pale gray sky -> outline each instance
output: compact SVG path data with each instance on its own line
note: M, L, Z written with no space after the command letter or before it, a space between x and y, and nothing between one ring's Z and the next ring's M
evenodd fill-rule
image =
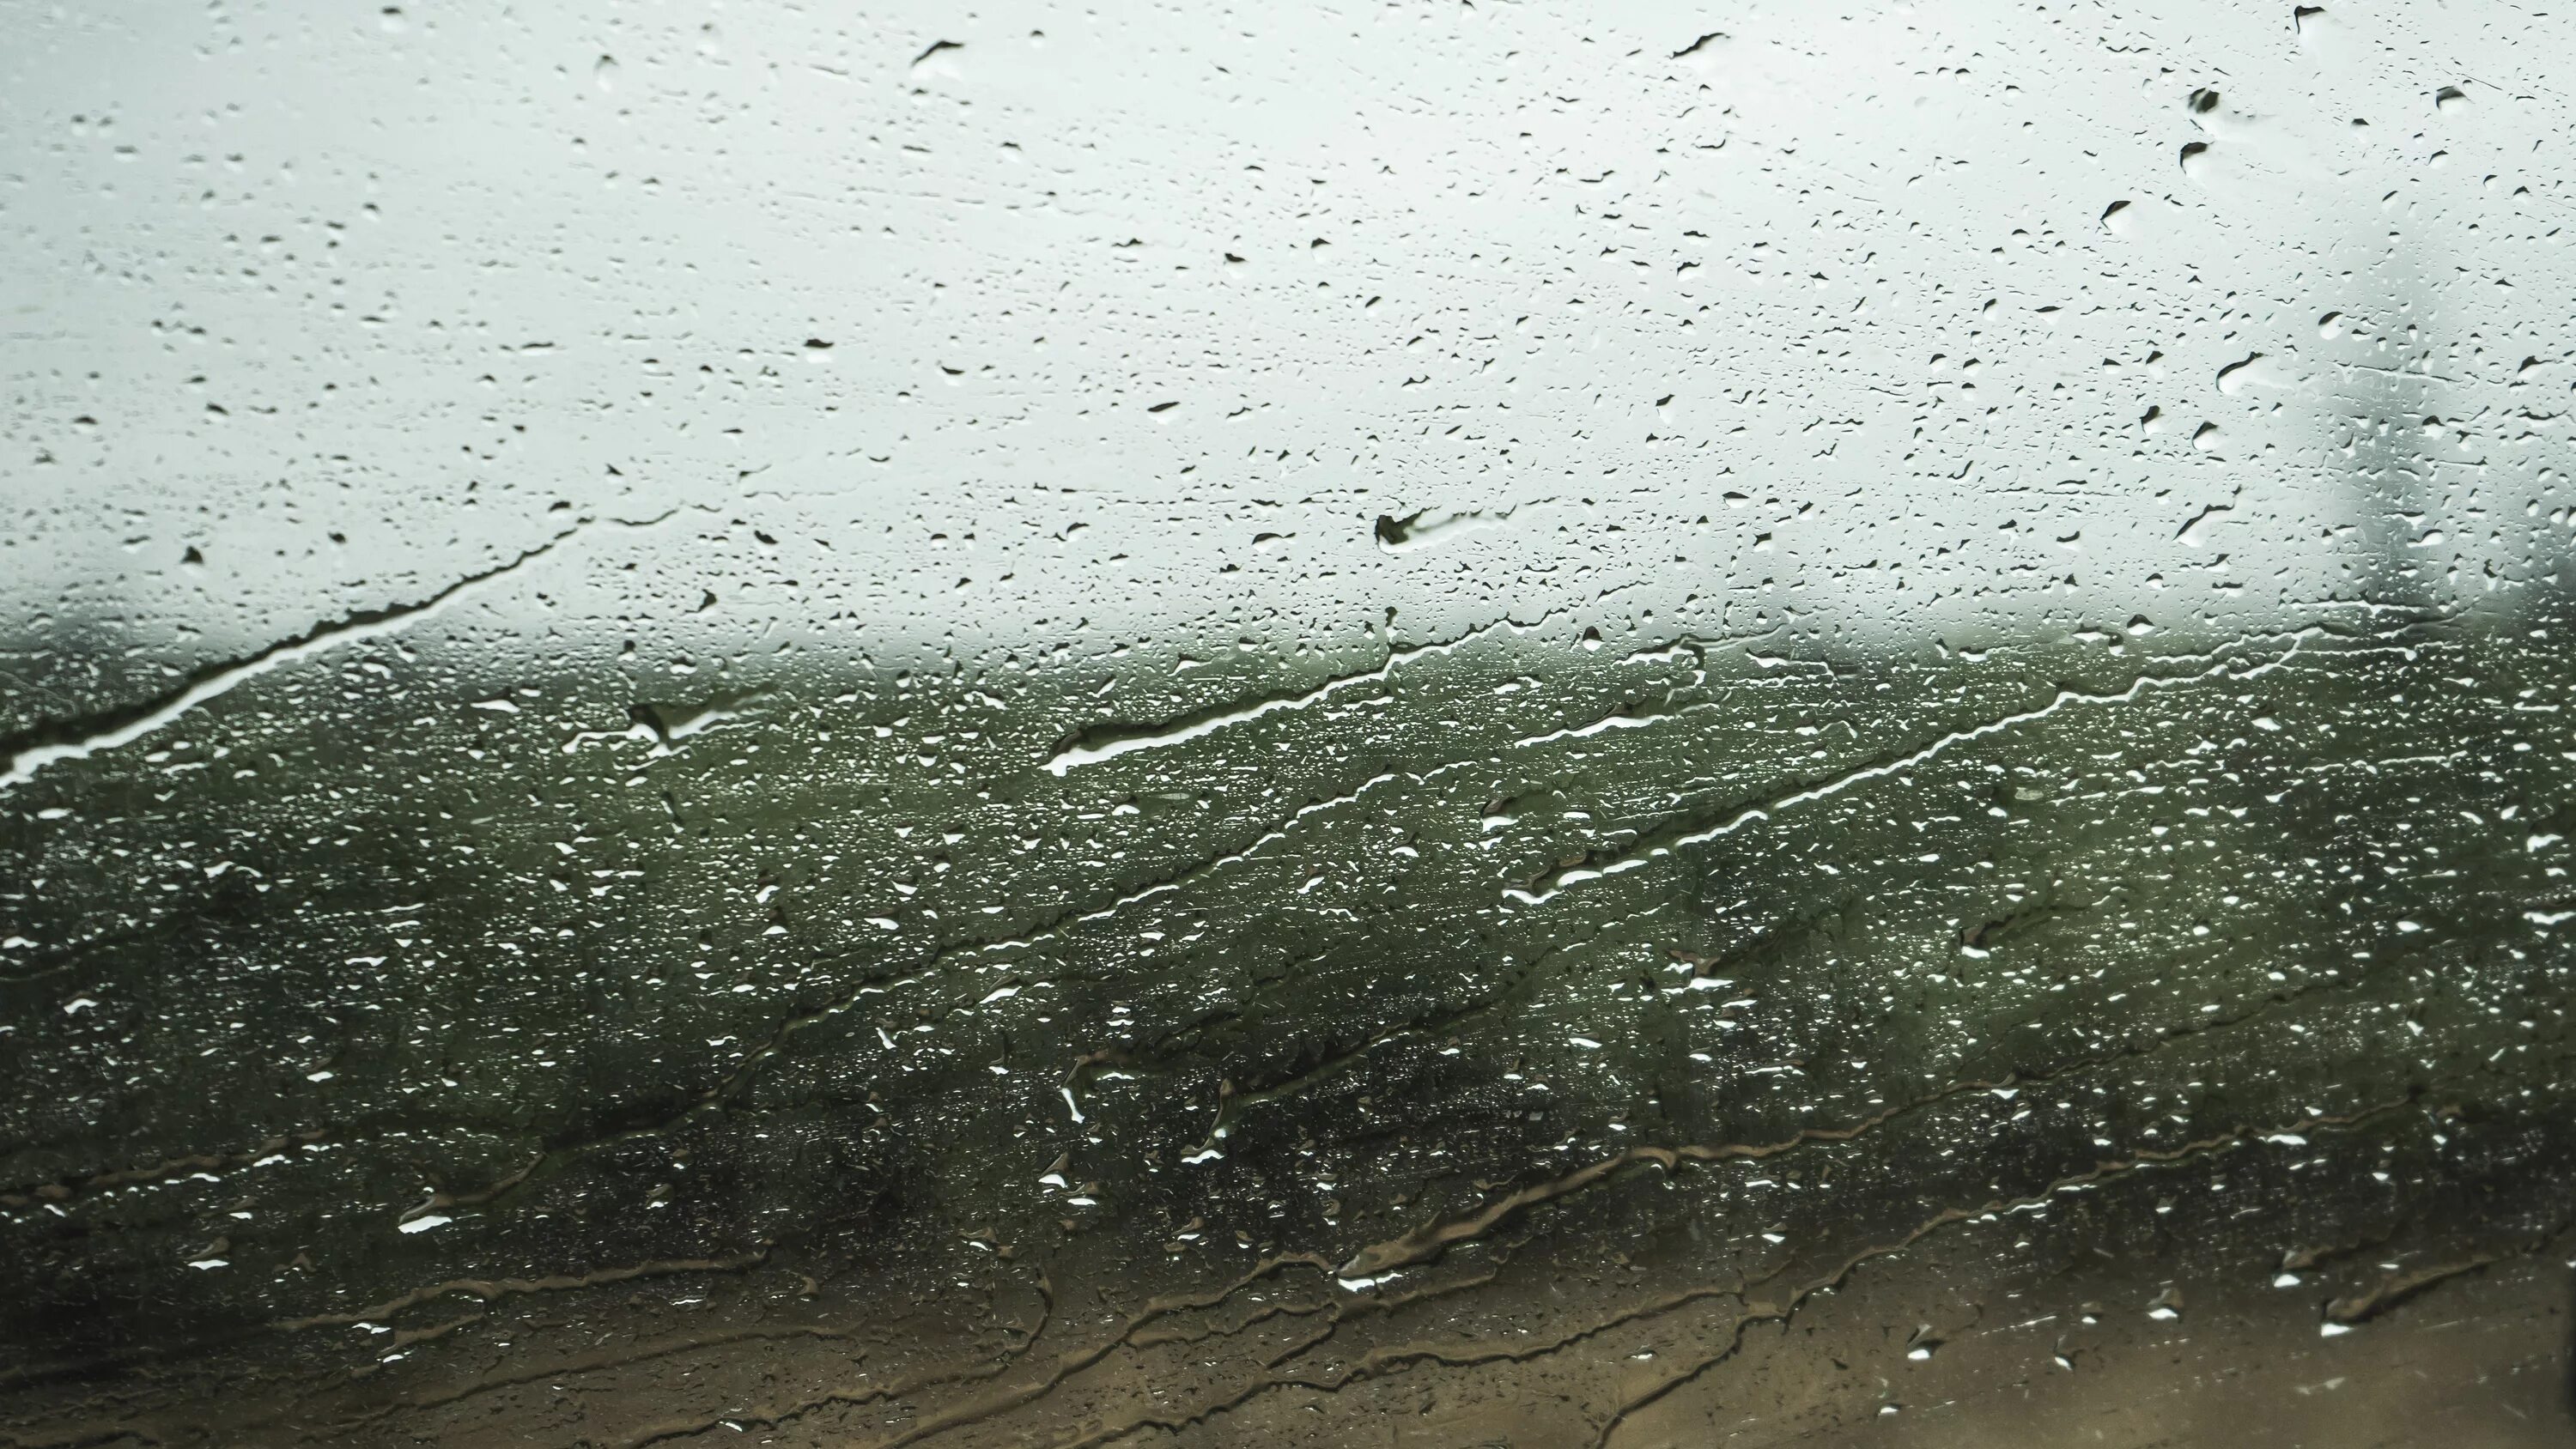
M658 647L740 651L788 638L1158 653L1355 636L1390 610L1417 641L1511 616L1563 629L1753 628L1785 614L1841 640L2007 637L2126 622L2261 628L2335 596L2473 601L2566 557L2570 173L2551 19L2424 5L2176 6L2152 21L2087 6L1511 6L874 7L868 24L775 6L638 7L611 24L554 6L3 6L0 308L6 309L0 620L24 718L69 706L81 653L112 679L246 653L351 612L425 599L594 517L667 522L583 534L455 599L487 640L640 633ZM1376 522L1420 515L1391 549Z

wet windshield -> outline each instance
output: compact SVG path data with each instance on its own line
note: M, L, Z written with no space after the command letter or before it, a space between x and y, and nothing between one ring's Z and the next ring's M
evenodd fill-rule
M0 353L0 1436L17 1445L1526 1445L2562 1443L2576 1166L2568 1013L2576 924L2576 653L2566 18L2495 7L1313 8L260 6L2 6Z

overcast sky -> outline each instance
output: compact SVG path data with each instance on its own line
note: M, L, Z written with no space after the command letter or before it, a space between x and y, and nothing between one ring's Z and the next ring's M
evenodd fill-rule
M1399 636L1427 641L1508 616L1556 629L1753 631L1787 621L1842 642L2027 637L2089 626L2260 629L2348 598L2472 604L2560 566L2569 530L2569 121L2548 70L2576 49L2568 21L2420 5L2242 6L1530 6L874 7L875 25L774 6L639 6L611 27L542 6L7 7L0 228L8 406L0 449L0 641L18 719L72 707L81 668L119 678L241 654L355 612L422 600L601 520L451 600L494 639L540 628L741 646L793 635L862 647L1177 652L1356 638L1395 610Z

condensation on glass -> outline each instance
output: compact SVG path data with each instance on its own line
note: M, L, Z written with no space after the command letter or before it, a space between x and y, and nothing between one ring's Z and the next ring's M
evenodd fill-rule
M2569 1030L2576 852L2569 17L2494 4L1801 6L213 5L0 5L0 1428L30 1445L1791 1445L2564 1443L2576 1162Z

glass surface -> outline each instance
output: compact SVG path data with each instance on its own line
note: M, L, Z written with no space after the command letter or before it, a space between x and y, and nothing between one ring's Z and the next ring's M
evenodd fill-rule
M31 1445L2106 1445L2564 1444L2576 1206L2576 597L2568 16L2501 5L1228 6L0 5L0 1444Z

